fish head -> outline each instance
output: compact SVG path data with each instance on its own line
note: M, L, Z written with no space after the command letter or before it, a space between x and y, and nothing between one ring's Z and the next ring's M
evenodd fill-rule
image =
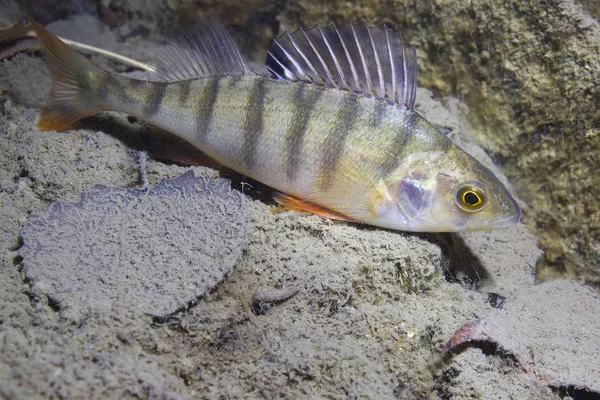
M399 230L422 232L448 232L489 230L506 227L516 224L521 219L521 211L517 203L506 188L491 171L461 149L450 152L431 151L412 154L406 162L378 183L379 201L375 207L373 224Z

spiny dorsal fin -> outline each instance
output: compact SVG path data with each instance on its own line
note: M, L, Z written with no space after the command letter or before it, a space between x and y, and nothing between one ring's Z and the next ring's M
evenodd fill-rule
M165 45L158 51L152 64L155 69L152 73L152 77L157 80L169 82L228 75L242 75L252 73L227 31L215 17L208 17L198 22L190 29L183 32L173 40Z
M402 33L389 30L385 25L378 27L369 27L366 22L356 25L351 22L339 28L334 24L323 28L318 25L306 31L301 28L292 33L285 32L280 38L274 40L268 52L266 67L276 79L302 81L339 89L363 93L378 98L385 99L406 109L413 109L415 100L416 88L417 62L415 46L405 47Z

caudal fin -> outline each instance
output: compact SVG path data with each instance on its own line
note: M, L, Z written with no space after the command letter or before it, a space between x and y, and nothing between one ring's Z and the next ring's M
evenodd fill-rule
M74 122L84 117L97 113L102 110L95 104L91 91L91 78L93 74L102 71L82 55L78 53L31 18L27 16L32 25L41 44L46 63L52 75L53 81L48 99L39 117L38 126L41 130L55 130L63 126Z

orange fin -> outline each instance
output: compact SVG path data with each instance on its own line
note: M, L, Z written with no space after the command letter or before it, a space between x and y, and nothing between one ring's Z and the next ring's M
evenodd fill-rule
M277 192L273 195L274 200L279 204L285 207L299 211L305 211L322 216L327 218L345 221L356 222L356 221L339 213L332 211L313 203L301 200L283 193Z
M41 44L42 50L45 56L45 61L52 75L53 81L47 102L39 117L38 126L40 130L57 130L65 125L70 124L86 116L94 114L101 110L97 105L90 87L90 76L97 72L105 73L94 65L86 58L71 48L31 18L27 16Z

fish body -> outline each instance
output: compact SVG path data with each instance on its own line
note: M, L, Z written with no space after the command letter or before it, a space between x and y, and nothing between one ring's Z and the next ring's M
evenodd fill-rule
M461 149L413 109L416 86L416 56L404 47L402 36L392 36L386 28L377 31L364 25L371 46L369 50L356 26L298 32L275 41L269 53L271 78L250 71L225 31L216 20L206 20L203 27L167 46L159 56L155 77L164 81L143 81L126 78L100 69L32 21L45 51L54 80L49 100L40 117L39 126L43 129L53 129L103 110L119 111L147 121L184 139L221 164L276 189L285 194L278 197L282 203L335 218L357 221L387 228L414 231L449 231L489 229L511 225L520 219L520 210L506 189L490 171ZM376 44L386 48L380 55ZM355 63L350 51L359 54ZM375 63L364 61L375 56Z

